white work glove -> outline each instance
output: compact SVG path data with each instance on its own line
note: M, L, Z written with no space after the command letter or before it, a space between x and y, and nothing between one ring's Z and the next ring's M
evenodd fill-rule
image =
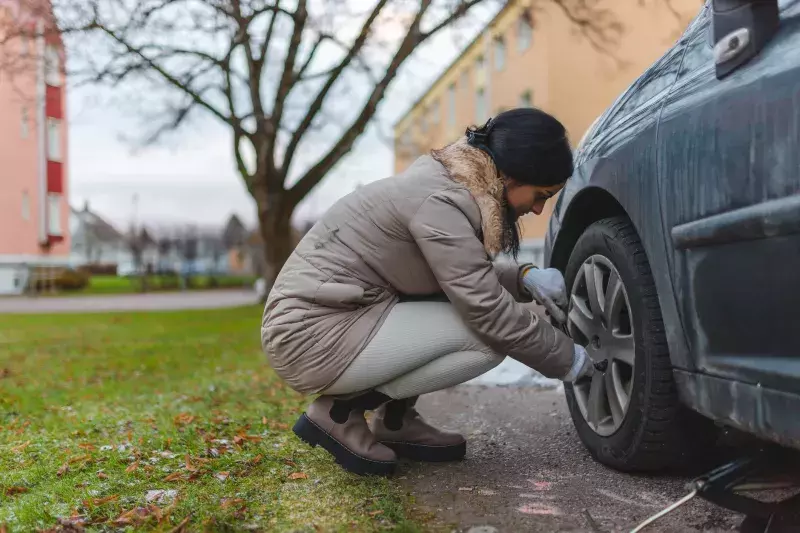
M563 382L573 383L585 377L589 378L595 373L595 368L592 360L583 346L576 344L574 346L574 355L572 367L568 373L562 379Z
M528 269L523 273L522 284L536 302L543 306L558 325L566 323L567 293L564 277L559 270L553 268L543 269L533 267Z

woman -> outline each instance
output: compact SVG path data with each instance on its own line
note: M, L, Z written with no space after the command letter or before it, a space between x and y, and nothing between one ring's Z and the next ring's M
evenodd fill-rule
M321 445L347 470L361 474L390 474L399 456L420 460L439 461L461 459L466 453L465 439L460 435L436 429L425 422L413 407L419 395L457 385L485 373L509 356L550 377L572 382L591 373L593 368L585 350L519 302L536 300L563 322L566 293L560 272L492 261L502 251L515 257L519 249L517 218L529 212L541 214L546 201L559 191L573 171L572 156L564 128L555 118L537 109L515 109L501 114L481 128L468 130L466 137L413 163L404 173L360 188L335 204L301 241L278 277L268 299L262 323L262 344L274 369L291 387L302 393L320 393L293 427L296 434L312 446ZM364 410L376 410L368 425Z

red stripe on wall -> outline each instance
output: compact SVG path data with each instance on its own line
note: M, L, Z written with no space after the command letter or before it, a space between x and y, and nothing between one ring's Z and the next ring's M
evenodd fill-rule
M62 92L61 88L59 87L46 86L46 116L51 118L62 119L63 117Z
M63 166L61 162L47 161L47 192L63 194Z

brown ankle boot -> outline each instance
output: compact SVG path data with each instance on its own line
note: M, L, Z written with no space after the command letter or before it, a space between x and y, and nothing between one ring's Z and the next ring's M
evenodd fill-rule
M466 455L466 441L462 435L437 429L428 424L419 414L414 407L417 397L404 400L394 400L378 408L375 412L370 422L371 431L379 441L394 450L398 456L416 460L435 462L459 460Z
M395 452L379 443L368 427L364 414L365 409L373 409L390 398L373 391L345 400L329 396L321 396L312 403L294 425L293 430L298 437L313 447L320 445L333 456L338 464L348 471L361 475L389 475L394 472L397 461Z

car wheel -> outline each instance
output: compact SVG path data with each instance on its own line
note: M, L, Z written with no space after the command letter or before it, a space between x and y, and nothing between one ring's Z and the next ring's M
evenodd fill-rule
M569 260L565 276L570 298L567 328L576 343L586 346L588 354L602 370L565 388L568 405L579 436L592 455L603 464L624 471L654 470L678 465L689 457L686 437L701 417L681 407L677 396L667 342L655 284L644 249L632 223L625 216L600 220L589 226L577 242ZM703 447L706 443L699 434L693 435L694 445ZM711 439L713 430L703 426L701 433ZM713 427L703 419L701 425Z

